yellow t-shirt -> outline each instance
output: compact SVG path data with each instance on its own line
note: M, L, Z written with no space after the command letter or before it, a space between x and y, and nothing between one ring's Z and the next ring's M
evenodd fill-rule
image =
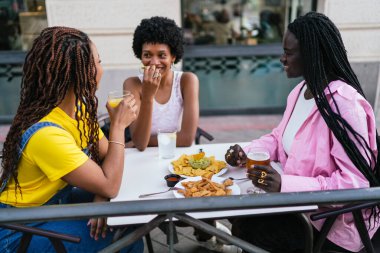
M18 165L18 178L21 189L22 195L18 192L15 196L15 183L13 179L10 179L5 189L0 196L0 202L6 204L18 207L26 207L43 205L59 191L68 184L60 179L65 175L74 170L86 162L89 157L81 150L87 147L87 143L83 137L81 148L80 133L77 128L77 121L68 116L65 112L58 107L56 107L45 117L40 120L40 122L49 121L57 124L65 129L54 126L49 126L39 129L30 139L23 152ZM105 135L101 130L99 132L99 140Z

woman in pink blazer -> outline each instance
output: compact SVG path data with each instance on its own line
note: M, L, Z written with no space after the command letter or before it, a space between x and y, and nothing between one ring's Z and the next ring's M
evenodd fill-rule
M304 80L294 88L288 97L286 109L282 121L271 133L253 141L243 149L237 145L231 147L226 154L226 160L230 165L237 166L244 165L249 151L256 147L265 148L269 153L271 161L279 162L284 173L280 174L270 166L255 166L249 169L247 175L254 185L268 192L285 192L331 190L374 187L380 186L380 169L377 146L379 139L377 134L373 109L365 97L360 84L349 63L343 42L339 31L329 18L322 14L312 12L298 18L289 25L283 40L284 53L280 59L289 78L303 76ZM303 231L301 225L293 215L282 215L273 217L252 217L237 219L233 222L233 234L271 252L303 252ZM324 249L340 252L357 252L363 247L351 214L344 214L337 219L327 237ZM371 218L370 237L375 233L379 225L373 218L379 216L379 210L375 208L366 213L365 221L368 229ZM324 221L319 220L312 223L317 234Z

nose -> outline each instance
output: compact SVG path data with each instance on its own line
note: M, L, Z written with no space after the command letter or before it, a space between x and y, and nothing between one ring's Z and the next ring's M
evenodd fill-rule
M283 64L285 64L286 58L285 59L285 54L282 54L280 57L280 62Z
M150 61L150 65L158 65L159 63L159 58L157 57L152 57Z

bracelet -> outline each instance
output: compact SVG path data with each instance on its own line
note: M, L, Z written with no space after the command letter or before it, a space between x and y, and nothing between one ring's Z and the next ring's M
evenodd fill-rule
M121 142L115 141L108 141L109 143L113 143L123 146L125 149L125 144Z

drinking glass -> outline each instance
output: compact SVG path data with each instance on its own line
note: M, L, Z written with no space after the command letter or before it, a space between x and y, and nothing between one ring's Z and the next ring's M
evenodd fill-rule
M117 107L120 102L126 97L130 95L131 95L130 91L112 91L108 93L108 102L110 106L114 108Z
M254 165L264 165L269 166L270 164L270 156L269 152L265 149L261 148L254 148L249 151L247 155L246 166L247 170L253 166ZM257 187L254 186L252 187L247 188L247 193L251 194L252 193L264 193L265 191Z
M176 140L176 131L168 131L160 130L159 129L157 139L158 137L158 142L159 158L166 159L172 158L175 156Z

